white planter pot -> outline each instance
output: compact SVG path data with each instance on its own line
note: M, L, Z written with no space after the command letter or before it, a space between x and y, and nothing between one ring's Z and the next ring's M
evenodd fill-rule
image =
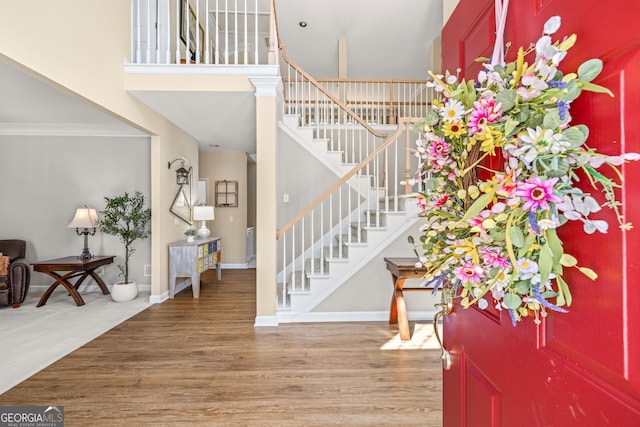
M113 301L118 302L123 302L130 301L136 298L138 291L137 282L122 283L124 282L116 282L111 289L111 297Z
M195 236L187 236L187 242L191 243L195 241Z

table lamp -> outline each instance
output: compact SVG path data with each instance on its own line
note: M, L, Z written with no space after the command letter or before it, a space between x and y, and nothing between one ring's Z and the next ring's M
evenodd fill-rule
M201 221L201 225L196 234L201 238L205 238L210 235L210 231L207 227L206 221L215 219L213 206L194 206L194 212L193 219L196 221Z
M90 259L93 257L90 252L88 246L88 235L95 235L98 220L98 216L95 209L89 208L86 205L82 208L78 208L71 222L69 223L68 228L75 228L77 235L84 235L84 246L82 254L78 257L81 259Z

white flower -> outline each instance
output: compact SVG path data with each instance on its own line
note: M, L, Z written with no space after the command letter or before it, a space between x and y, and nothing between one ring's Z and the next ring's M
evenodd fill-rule
M449 99L445 104L440 111L440 113L444 120L448 122L454 123L460 120L464 113L464 105L460 101L453 99Z
M552 17L548 19L544 25L543 32L543 33L548 35L553 34L560 28L561 24L561 17L559 16L552 16Z
M554 229L558 227L560 225L558 219L554 216L551 218L547 218L538 220L538 227L542 230Z

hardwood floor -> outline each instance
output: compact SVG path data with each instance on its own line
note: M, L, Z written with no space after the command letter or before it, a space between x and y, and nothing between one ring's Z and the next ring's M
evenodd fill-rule
M221 282L215 282L215 270L203 274L200 299L193 299L189 288L163 304L154 305L67 356L0 396L0 405L41 405L64 406L66 426L300 426L348 425L353 426L438 426L442 425L441 376L438 350L381 350L381 346L397 334L397 326L381 322L294 324L255 328L255 270L224 270Z

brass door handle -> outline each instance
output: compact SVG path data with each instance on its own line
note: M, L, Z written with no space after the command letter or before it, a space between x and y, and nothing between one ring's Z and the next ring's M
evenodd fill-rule
M433 321L434 333L442 351L440 359L441 357L442 368L445 370L449 370L452 364L450 352L445 349L439 332L438 323L441 317L452 312L453 308L453 303L450 294L446 289L441 292L442 298L441 303L435 304L436 307L440 307L440 310L435 313Z

